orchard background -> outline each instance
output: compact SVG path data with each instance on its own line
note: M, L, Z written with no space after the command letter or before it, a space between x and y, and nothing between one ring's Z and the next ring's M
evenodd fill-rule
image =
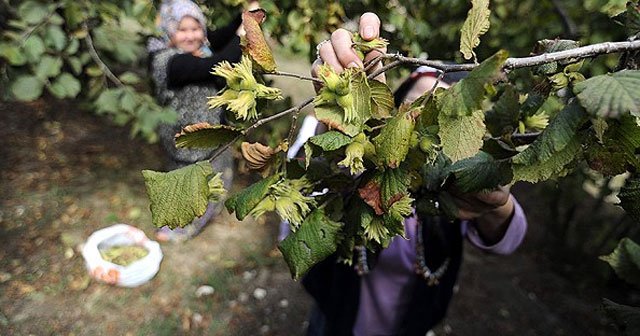
M280 335L302 333L309 300L291 277L275 245L277 217L239 222L225 213L198 238L181 246L163 245L165 257L160 273L152 282L134 290L110 287L88 280L78 246L91 232L112 223L125 222L139 227L152 236L151 216L140 169L160 169L162 153L153 142L156 122L171 119L171 112L158 108L148 94L143 37L153 32L154 5L140 0L98 3L71 1L43 2L2 1L0 11L3 34L0 51L3 101L0 106L3 127L0 224L2 246L0 266L0 331L4 334L259 334ZM489 334L617 334L616 330L602 308L601 297L630 306L640 306L637 289L618 278L598 256L609 254L623 236L639 242L638 224L612 203L611 191L619 188L619 179L604 179L585 167L556 182L516 185L514 191L528 213L531 229L523 247L513 257L486 256L468 248L458 291L447 320L437 333L462 335L477 334L479 329ZM466 1L384 2L262 2L269 16L263 25L282 71L306 74L315 52L313 47L333 30L368 10L376 12L383 18L391 50L418 57L427 50L430 58L463 62L458 50L459 30L471 5ZM491 1L491 28L475 51L481 61L502 48L516 56L529 54L538 39L559 37L577 39L584 45L606 41L625 41L630 33L611 17L625 10L626 1L593 1ZM313 94L311 84L278 77L273 84L293 98L292 105ZM242 2L202 3L219 25L234 15ZM619 65L619 54L588 59L587 77L605 73ZM231 190L239 190L255 181L257 177L247 172ZM286 134L289 125L275 124L265 134ZM197 297L197 289L206 284L216 289L212 295ZM408 72L407 68L390 73L391 85Z

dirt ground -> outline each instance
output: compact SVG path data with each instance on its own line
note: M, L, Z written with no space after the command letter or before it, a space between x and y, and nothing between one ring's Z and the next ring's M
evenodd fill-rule
M274 219L256 222L248 219L241 223L225 212L197 238L180 245L162 244L164 256L158 275L148 283L133 289L115 287L96 282L88 277L79 248L91 232L115 223L125 223L136 226L152 237L153 230L141 173L142 169L160 169L162 154L158 146L130 139L127 129L112 126L104 119L80 110L74 101L40 100L31 104L0 103L0 218L0 335L303 335L310 301L298 284L292 280L282 258L276 250L276 223ZM616 285L575 264L561 264L541 250L543 233L536 215L542 212L524 186L515 189L529 215L530 232L522 248L512 256L487 256L467 246L458 289L446 321L434 331L438 335L616 335L615 330L605 318L600 308L600 299L605 296L614 299L627 294L616 289ZM213 294L198 296L198 288L205 285L214 288ZM245 176L236 180L235 189L247 183L250 178Z

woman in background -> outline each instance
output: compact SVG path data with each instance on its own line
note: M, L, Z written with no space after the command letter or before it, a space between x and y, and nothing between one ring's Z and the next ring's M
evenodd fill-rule
M162 36L151 38L148 42L150 70L155 88L155 94L160 104L174 109L178 114L177 123L161 125L158 130L161 143L168 157L167 169L171 170L208 159L214 150L177 149L175 145L174 136L185 126L201 122L212 124L224 123L222 108L209 109L207 105L207 97L213 96L226 85L224 79L215 76L210 73L213 67L224 60L232 63L240 61L242 53L238 34L242 31L240 14L228 25L214 31L207 30L207 22L200 8L190 0L164 0L161 5L157 20ZM198 234L207 223L222 210L222 202L209 204L204 215L183 228L171 229L164 227L157 231L156 238L161 241L184 241ZM233 178L233 161L230 151L228 150L212 162L213 172L221 172L226 189L230 188ZM250 1L249 7L257 7L257 1Z

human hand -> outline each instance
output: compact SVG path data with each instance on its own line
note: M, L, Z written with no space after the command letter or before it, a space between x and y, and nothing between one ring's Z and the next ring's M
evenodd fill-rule
M474 220L479 234L487 244L494 244L501 240L507 229L515 209L514 203L508 187L501 186L489 192L463 193L452 187L448 191L453 197L452 199L458 208L457 217L464 220Z
M348 31L342 28L333 32L329 40L321 42L318 46L318 54L319 58L314 62L311 72L314 77L317 77L317 67L323 63L331 66L336 72L340 73L347 68L363 68L363 64L379 56L381 51L386 53L386 48L382 50L374 50L365 55L364 61L359 58L353 47L352 34ZM380 21L377 15L369 12L362 15L360 19L358 32L365 41L370 41L379 37L380 31ZM385 80L384 73L375 78L384 82ZM369 71L372 71L381 66L381 62L375 67Z
M260 5L259 1L255 0L250 0L246 5L246 10L249 11L251 11L260 8Z

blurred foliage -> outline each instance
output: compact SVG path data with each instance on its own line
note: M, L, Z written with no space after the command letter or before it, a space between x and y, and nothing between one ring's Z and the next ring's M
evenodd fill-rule
M154 18L160 1L124 0L101 2L63 0L50 1L36 0L23 1L3 0L0 4L0 25L3 31L0 41L0 86L2 98L29 101L47 94L59 99L80 97L88 101L97 113L106 115L120 125L129 124L133 135L141 135L153 142L156 137L154 131L157 123L174 121L174 113L157 105L149 94L146 78L146 54L144 46L147 36L154 34ZM259 3L269 13L262 29L287 50L311 60L315 59L315 45L339 27L355 28L357 18L366 11L376 12L384 23L382 35L391 42L388 50L412 56L427 56L433 59L463 61L458 49L461 26L471 5L466 0L390 1L367 0L363 1L320 1L316 0L278 1L263 0ZM538 39L558 37L579 39L580 44L624 40L625 30L608 18L624 9L625 1L615 0L518 1L494 0L491 4L491 28L475 51L479 59L485 59L501 48L506 49L514 56L529 55ZM247 2L240 0L219 1L199 0L213 28L222 26L235 17ZM597 58L589 68L594 75L613 69L617 61L614 55ZM392 80L407 70L391 71Z
M153 34L155 11L152 3L140 0L129 0L102 2L61 0L57 1L4 1L0 10L3 21L3 33L0 39L0 83L2 90L2 98L29 101L48 95L58 99L81 97L90 103L90 108L97 113L107 115L118 125L130 125L132 135L140 135L151 141L156 141L155 126L161 122L171 122L175 120L175 112L158 105L150 94L145 81L145 36Z

